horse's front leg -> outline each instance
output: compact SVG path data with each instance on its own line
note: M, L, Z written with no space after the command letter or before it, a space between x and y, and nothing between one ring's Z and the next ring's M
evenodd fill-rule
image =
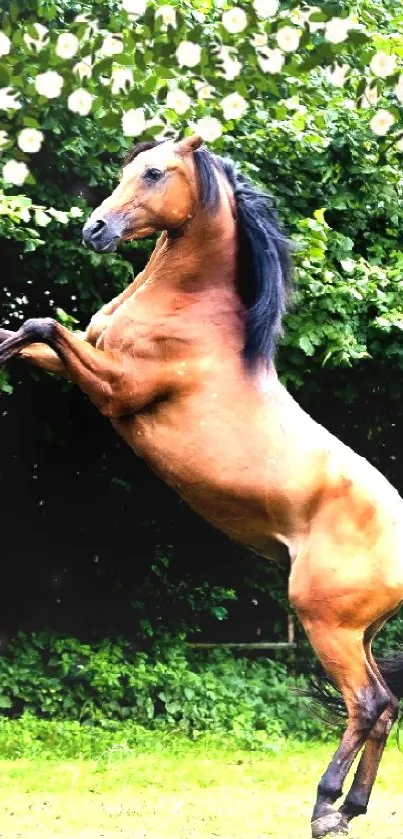
M152 401L161 391L164 381L163 373L152 364L143 363L140 373L136 370L133 360L128 357L116 358L105 352L94 347L80 337L72 333L56 321L50 318L28 319L19 330L0 344L0 366L33 344L46 344L55 355L65 375L85 392L103 415L110 417L117 417L136 412Z
M5 330L7 329L0 328L0 344L1 344L6 340L9 338L13 337L16 333L10 330Z
M68 378L65 366L59 356L48 346L44 344L32 344L23 348L17 353L18 357L48 372L56 373ZM0 349L5 342L9 341L17 336L17 332L0 328Z

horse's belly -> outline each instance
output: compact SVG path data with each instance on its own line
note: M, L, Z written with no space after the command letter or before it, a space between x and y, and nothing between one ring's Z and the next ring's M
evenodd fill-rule
M187 422L183 417L179 428L175 424L155 422L151 419L138 416L120 420L113 420L113 425L138 456L142 457L159 477L179 494L195 511L228 536L256 550L264 555L277 560L284 557L284 552L278 545L278 540L286 542L280 535L283 515L275 487L269 479L268 470L269 460L262 450L258 453L256 443L238 437L236 430L227 426L224 435L212 433L209 429L207 420L190 418Z

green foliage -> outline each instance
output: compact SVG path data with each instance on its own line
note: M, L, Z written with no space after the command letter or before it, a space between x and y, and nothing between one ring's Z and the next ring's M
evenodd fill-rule
M394 619L387 621L384 625L380 633L376 638L374 644L374 652L376 656L384 656L403 649L403 621L401 616L399 616Z
M0 236L8 236L8 257L14 261L11 292L0 308L0 317L6 325L38 311L44 314L58 307L84 323L103 300L114 296L130 279L130 265L120 256L106 258L83 251L78 224L56 231L55 223L64 223L73 200L84 209L113 185L122 155L136 138L169 137L194 127L211 140L214 119L217 152L231 154L252 178L261 182L276 195L286 225L299 248L296 258L297 290L294 307L289 316L281 364L285 380L297 387L324 364L345 365L388 352L399 365L402 361L401 270L402 191L401 102L403 88L399 80L403 49L399 14L391 3L374 0L321 4L319 11L288 0L274 14L259 13L259 3L235 4L238 26L233 30L227 16L234 4L227 1L176 2L168 8L162 0L99 3L78 0L73 6L54 0L44 3L10 3L4 6L2 30L11 43L2 63L0 82L8 92L0 126L3 162L26 167L10 174L4 188L16 192L20 180L28 197L13 199L39 206L23 224L10 203L7 228L3 217L8 204L0 205ZM142 243L126 247L126 254L137 271L150 251ZM284 47L278 68L268 64L289 26L297 41ZM21 271L16 255L43 242L45 246ZM375 69L371 59L387 52L393 63L385 72ZM391 115L390 129L382 133L372 120L385 111ZM43 90L37 79L49 71L58 75ZM179 58L182 43L191 43L189 59ZM36 131L31 148L21 131ZM239 108L228 106L227 97L235 95ZM335 39L328 31L332 24L340 33ZM177 101L178 89L186 103ZM71 40L63 47L60 36Z
M166 0L148 0L144 13L130 18L120 0L25 0L2 3L1 32L10 39L10 51L0 57L0 104L9 94L22 106L0 109L0 172L12 161L27 168L10 170L0 195L0 242L3 263L9 268L0 302L0 324L16 328L25 317L55 315L66 325L83 327L97 308L129 283L133 273L142 268L152 243L128 244L121 253L106 258L81 247L81 219L112 190L124 153L138 139L176 136L195 127L208 138L213 124L199 121L214 118L217 139L211 147L219 153L230 154L253 180L270 190L295 246L296 291L278 361L283 379L309 409L315 394L340 393L339 418L330 409L319 417L400 484L401 470L391 474L391 424L401 422L403 340L402 284L402 120L400 82L403 59L400 9L393 0L325 1L311 13L297 0L284 0L277 15L258 19L253 1L174 0L175 25L166 25L159 13ZM75 412L71 390L65 403L60 396L64 384L44 384L35 372L31 398L28 396L30 431L25 427L25 436L47 437L53 454L61 438L70 440L71 456L63 457L66 497L60 498L62 513L53 499L60 472L37 482L45 531L60 529L66 542L76 527L69 552L81 560L102 549L103 519L116 532L115 567L108 572L115 585L122 553L135 564L140 554L155 554L153 574L127 588L143 637L166 629L164 601L171 604L177 628L195 628L203 611L222 619L230 606L232 580L212 591L205 579L195 587L185 574L181 581L169 579L164 561L167 543L184 541L182 525L159 542L164 551L139 548L139 531L149 515L140 506L136 485L144 487L145 479L133 459L126 470L127 454L113 460L111 437L94 455L82 520L70 499L80 491L81 476L73 483L69 469L82 442L83 413L77 421L78 432L67 435L66 417ZM255 40L277 50L278 30L290 25L301 34L298 49L284 52L281 72L267 72L262 67L269 54ZM201 45L201 60L194 67L180 66L176 48L185 40ZM326 23L350 15L352 25L346 39L334 44L326 37ZM38 93L36 78L51 69L64 82L52 99ZM247 13L247 25L236 34L223 25L223 14L235 5ZM275 570L262 574L262 599L273 590L279 603L283 599L284 580L278 581ZM374 55L385 52L397 61L393 71L383 77L370 68ZM81 527L90 534L89 505L98 506L92 541L100 534L101 547L82 547ZM55 698L43 683L43 702L53 708L72 697L56 678ZM78 38L77 50L69 59L59 54L58 40L64 33ZM384 135L372 129L384 109L395 119ZM115 34L123 50L112 55L101 54L108 34ZM75 709L80 716L88 697L80 680L75 687ZM86 114L72 110L70 96L80 89L93 98L80 102ZM241 110L230 118L222 103L228 95L237 94ZM190 98L188 110L168 106L178 88ZM40 151L27 151L20 132L33 129ZM19 443L13 455L28 471L28 452ZM22 415L17 397L7 398L8 413ZM164 516L153 491L148 492L159 523ZM15 460L3 476L8 491L15 474ZM53 405L47 416L35 414L38 401ZM0 371L0 390L11 392L7 372ZM9 685L7 698L15 711L19 694ZM334 71L347 64L344 82L336 85ZM91 429L83 445L91 448L95 419L85 419ZM132 109L137 112L130 129L122 118ZM46 446L31 463L46 463ZM45 714L38 692L31 705ZM1 428L11 434L4 409ZM326 398L316 400L315 410L320 413ZM29 394L27 373L22 390ZM20 482L15 495L21 505ZM25 519L29 503L19 513Z
M105 720L102 724L84 725L79 720L56 719L52 720L39 718L30 712L24 712L21 717L12 719L4 716L0 716L0 746L3 759L17 760L23 758L73 759L77 758L103 761L107 761L128 756L133 752L164 749L169 748L170 739L179 739L176 732L165 732L150 730L132 721ZM188 741L184 734L183 743Z
M219 735L230 733L239 744L250 748L263 747L276 739L289 736L303 740L328 734L326 727L310 715L309 702L297 694L296 689L303 687L303 680L289 676L285 665L264 659L251 661L219 651L204 655L187 650L183 644L159 645L148 653L134 651L128 642L107 640L97 645L84 644L70 637L59 637L45 633L37 633L29 637L21 633L12 646L8 655L0 658L0 706L6 717L28 712L44 719L73 720L85 726L100 726L112 731L116 721L127 721L135 726L127 731L134 735L139 727L155 730L180 732L195 739L208 732Z

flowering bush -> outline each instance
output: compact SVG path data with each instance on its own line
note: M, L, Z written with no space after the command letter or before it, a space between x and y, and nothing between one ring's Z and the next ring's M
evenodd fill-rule
M0 31L0 169L6 195L23 191L38 210L16 222L15 208L10 207L10 225L4 229L7 204L3 204L3 230L6 229L12 254L22 247L33 249L45 238L34 231L49 221L75 219L110 188L119 160L130 145L139 138L174 138L184 131L198 131L219 153L231 153L250 176L268 186L275 195L286 224L301 248L296 256L300 307L291 312L283 357L289 378L299 385L301 361L347 363L372 353L380 334L397 337L392 353L400 358L399 272L395 270L403 220L401 208L403 150L403 37L392 1L360 0L353 11L350 2L323 2L319 8L291 0L179 0L169 5L160 0L80 0L73 7L59 0L38 1L35 11L27 0L17 6L11 1ZM119 255L103 263L102 258L82 250L78 228L46 236L46 254L37 255L31 264L37 291L27 294L25 276L14 275L15 295L11 292L0 313L4 323L45 311L52 300L85 321L103 297L113 296L128 277L128 266ZM133 246L126 253L137 268L143 261L144 242ZM44 290L41 278L54 271L53 288ZM14 296L27 302L13 306Z
M35 166L30 177L30 155L37 152L55 130L55 126L66 131L67 111L79 117L89 117L90 125L74 126L75 131L110 133L111 128L129 138L147 134L166 138L187 127L200 132L208 143L236 130L236 122L247 114L251 120L264 107L267 118L297 133L314 128L324 140L326 131L320 120L334 97L320 80L344 89L336 104L339 110L356 106L368 90L373 98L366 103L375 108L381 95L386 106L370 116L368 132L383 136L401 121L400 105L403 100L403 35L387 33L394 21L381 22L385 31L379 31L379 23L362 2L362 15L334 16L332 3L323 3L321 8L290 2L280 6L277 0L254 0L244 6L224 0L202 0L165 6L158 0L121 0L104 5L82 1L74 14L54 3L39 4L35 14L18 16L12 2L4 18L0 41L0 55L5 58L1 74L0 109L6 116L2 137L3 157L19 160L22 150L26 169L7 168L8 183L32 183ZM20 135L28 128L38 131L28 143ZM297 97L295 115L287 104L291 94ZM312 118L302 123L300 117L308 106Z

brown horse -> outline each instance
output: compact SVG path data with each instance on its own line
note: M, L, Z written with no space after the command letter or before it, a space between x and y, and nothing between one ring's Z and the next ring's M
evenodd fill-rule
M403 503L396 492L375 469L306 415L279 383L272 360L290 285L288 249L268 199L236 172L233 164L206 151L197 136L180 141L138 145L126 161L119 186L88 219L83 232L85 244L99 252L113 251L119 243L163 231L146 268L123 293L96 313L84 335L75 335L52 319L28 319L16 333L1 331L0 364L17 354L48 371L59 373L78 384L136 453L193 507L222 531L267 558L291 562L289 597L323 666L342 693L348 712L348 724L338 749L321 780L312 819L313 837L347 832L350 819L365 812L387 737L396 716L403 668L395 665L393 694L371 653L371 641L386 619L397 611L403 599ZM339 810L334 808L347 773L362 749L353 784Z

